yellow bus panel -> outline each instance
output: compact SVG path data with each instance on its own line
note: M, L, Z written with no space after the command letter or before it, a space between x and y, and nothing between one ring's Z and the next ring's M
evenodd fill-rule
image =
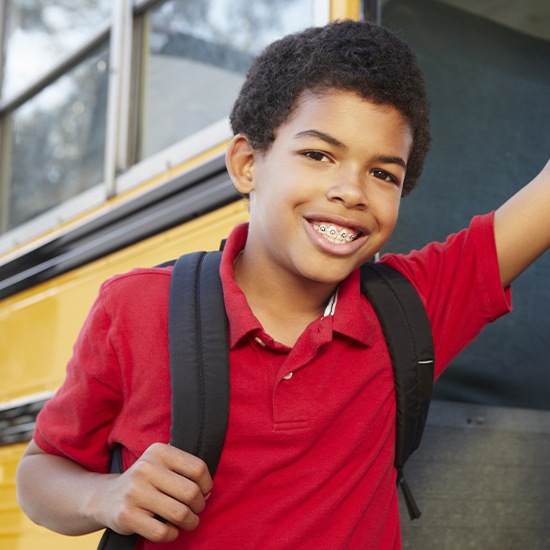
M0 388L0 405L21 397L56 389L64 379L65 365L70 357L73 344L102 282L114 274L124 272L138 266L152 266L177 257L183 253L201 249L217 249L222 238L226 237L233 226L247 218L247 210L244 202L239 201L161 234L8 298L0 302L0 363L2 367L2 384Z

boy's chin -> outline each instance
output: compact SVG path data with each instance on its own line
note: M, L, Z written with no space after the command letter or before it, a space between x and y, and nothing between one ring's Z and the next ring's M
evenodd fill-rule
M331 285L335 286L339 284L349 276L359 265L352 264L354 265L330 266L320 266L317 268L312 269L313 265L302 274L308 279L313 282L326 285Z

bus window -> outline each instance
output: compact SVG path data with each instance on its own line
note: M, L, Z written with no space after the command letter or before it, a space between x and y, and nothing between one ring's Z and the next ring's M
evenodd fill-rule
M79 194L102 181L107 98L108 64L108 47L104 44L83 60L73 69L55 81L11 113L8 128L12 137L8 163L10 184L6 229L12 229Z
M143 159L227 116L236 97L252 58L268 44L278 37L314 24L314 0L260 0L252 3L248 0L194 0L190 1L166 0L144 13L143 35L144 55L139 130L138 159Z
M1 95L3 99L10 98L31 84L64 58L70 52L79 47L93 35L101 25L107 24L113 8L111 0L96 0L95 2L68 0L59 0L55 2L43 2L39 0L8 0L6 4L6 15L5 62L2 75Z

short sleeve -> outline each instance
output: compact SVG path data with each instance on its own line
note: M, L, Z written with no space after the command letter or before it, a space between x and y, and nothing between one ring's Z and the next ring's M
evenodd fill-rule
M450 236L442 243L431 243L422 249L406 255L384 255L381 261L403 273L415 286L425 305L431 323L435 349L437 378L454 357L478 335L485 326L511 310L511 290L503 289L500 279L494 234L494 213L474 217L468 228Z
M67 366L66 378L63 384L38 416L34 439L42 449L50 453L67 457L93 471L108 472L109 457L110 453L108 443L110 428L122 405L121 381L116 352L113 348L110 336L111 320L105 309L104 298L104 286L92 307L75 344L72 357Z

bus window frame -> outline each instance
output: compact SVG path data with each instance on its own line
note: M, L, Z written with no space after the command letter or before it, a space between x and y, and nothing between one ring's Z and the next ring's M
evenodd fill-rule
M0 234L0 264L4 263L4 255L9 256L20 247L31 248L39 246L49 234L56 235L80 217L87 216L108 203L111 198L118 198L152 178L157 178L174 166L184 165L196 157L216 148L232 137L227 120L222 119L196 133L137 163L135 147L129 138L131 131L135 131L139 115L137 107L139 88L136 84L140 77L143 54L140 45L142 31L140 21L144 13L163 0L121 0L113 12L111 21L102 25L90 40L69 54L55 66L13 97L0 101L0 145L5 137L5 128L13 111L79 63L90 51L103 41L108 40L110 69L104 156L105 165L103 182L12 229ZM314 0L312 19L315 26L329 22L335 0ZM0 198L8 196L10 183L5 175L0 172Z

